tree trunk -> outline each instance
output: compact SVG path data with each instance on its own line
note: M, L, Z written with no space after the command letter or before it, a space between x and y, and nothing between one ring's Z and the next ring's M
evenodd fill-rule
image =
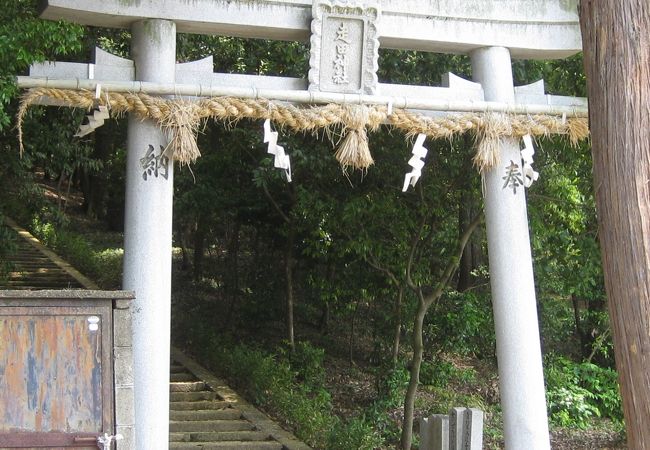
M225 316L226 320L223 325L234 324L233 317L239 296L240 292L239 285L239 273L238 269L239 263L240 235L241 223L239 219L235 217L228 245L227 264L228 282L226 292L229 302L228 310Z
M587 357L591 350L590 345L588 341L587 336L583 329L581 320L580 315L580 309L579 300L575 294L571 294L571 300L573 309L575 326L575 335L579 342L580 348L580 354L581 358Z
M348 346L348 353L349 363L351 367L354 363L354 354L355 334L355 330L356 320L360 302L360 299L357 299L356 301L351 320L350 331Z
M470 243L464 250L459 264L457 290L462 293L471 286L472 280L472 271L474 268L472 246ZM475 215L472 206L472 193L469 191L470 187L468 186L462 191L459 203L458 232L459 239Z
M422 292L421 287L415 285L410 275L416 246L413 246L407 267L407 283L410 288L415 291L418 297L418 308L415 319L413 334L413 356L411 366L409 384L405 398L404 415L404 422L401 437L401 449L410 450L412 440L415 398L419 381L419 375L423 352L423 322L428 309L439 301L457 269L462 254L474 231L482 220L482 215L478 215L470 224L460 238L457 253L451 257L435 289L425 297Z
M429 306L420 295L417 312L414 323L413 336L413 355L410 370L410 378L409 383L405 397L404 416L404 420L401 438L401 448L404 450L410 450L411 448L415 398L419 382L419 376L423 353L423 323L427 310Z
M189 240L193 232L196 228L196 222L190 220L186 221L179 221L178 226L177 232L179 236L179 240L181 247L182 259L181 270L186 271L191 269L192 265L189 253L190 244Z
M321 297L323 300L323 306L321 318L319 326L320 331L323 336L327 335L329 332L329 327L331 310L330 305L329 298L323 296L322 293L323 289L321 287ZM334 278L335 270L335 265L332 259L329 259L327 264L326 275L326 284L328 287L331 286Z
M400 345L401 336L402 320L402 306L403 298L405 290L405 286L401 285L398 290L398 294L395 301L395 324L393 341L392 352L391 358L393 367L396 367L398 361Z
M629 449L650 449L650 287L650 185L648 180L650 171L650 140L647 135L650 121L650 4L645 0L611 1L607 0L581 0L580 10L588 93L594 164L594 183L598 211L599 231L607 295L626 424Z
M197 222L197 226L194 235L194 244L193 267L193 272L194 280L196 281L200 280L203 275L203 268L204 252L206 232L205 229L205 225L202 224L202 220L200 218Z
M288 234L285 251L285 266L286 288L286 316L287 338L292 352L295 348L294 331L294 315L293 311L294 303L293 274L293 243L294 237L293 224L288 224Z

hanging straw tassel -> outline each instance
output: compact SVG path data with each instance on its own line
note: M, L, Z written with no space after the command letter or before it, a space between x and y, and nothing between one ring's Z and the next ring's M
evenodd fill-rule
M504 114L489 114L483 119L483 123L476 132L476 137L477 147L476 154L473 159L473 164L482 174L497 166L500 162L500 153L501 139L512 134L510 122Z
M182 164L187 164L194 163L201 154L197 144L197 136L200 123L199 106L194 102L177 100L169 103L169 109L165 111L160 121L161 126L168 136L170 142L164 152L164 155Z
M349 166L350 168L364 170L374 163L369 149L366 128L369 117L369 112L368 107L359 105L345 106L342 120L344 124L343 133L347 133L334 155L341 165L345 172Z
M590 133L589 128L588 120L583 118L573 118L567 120L567 133L569 137L571 143L574 147L578 145L579 141L588 138Z

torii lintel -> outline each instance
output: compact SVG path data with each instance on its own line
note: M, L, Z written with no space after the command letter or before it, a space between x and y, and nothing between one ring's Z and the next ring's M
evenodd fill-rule
M582 50L577 7L578 0L470 0L459 2L452 0L425 2L414 0L391 1L382 0L377 2L382 12L379 42L383 48L452 53L467 53L477 48L498 46L508 48L513 58L544 59L564 58ZM130 28L134 22L153 18L175 21L178 32L232 36L236 37L304 41L309 40L312 15L312 1L306 0L114 0L43 0L41 17L54 20L63 19L86 25L123 28ZM332 0L335 4L346 4L346 1Z

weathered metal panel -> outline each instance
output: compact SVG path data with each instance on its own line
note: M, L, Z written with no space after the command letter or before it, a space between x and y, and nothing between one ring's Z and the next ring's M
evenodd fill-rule
M28 307L14 307L0 306L0 447L79 446L84 444L73 438L92 434L96 435L113 429L113 399L111 349L111 302L103 302L104 306Z

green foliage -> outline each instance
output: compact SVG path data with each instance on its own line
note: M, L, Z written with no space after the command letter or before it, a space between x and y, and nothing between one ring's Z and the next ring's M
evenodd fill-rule
M346 422L341 421L336 424L329 436L326 448L332 450L347 449L374 450L384 445L384 441L377 427L377 424L363 417L355 417Z
M32 222L31 229L35 236L41 240L44 244L51 248L76 267L80 268L85 275L92 279L101 287L105 289L115 289L119 288L121 281L123 250L119 248L97 248L83 235L66 229L64 224L60 224L60 220L44 221L37 217Z
M429 385L439 387L443 387L447 386L453 381L465 384L474 382L476 378L476 371L470 368L459 368L450 362L442 359L437 359L433 361L423 361L420 371L420 382L424 385Z
M461 293L454 291L449 291L443 299L443 306L435 313L430 315L425 334L425 339L430 342L437 342L436 348L437 352L445 352L463 355L471 355L484 358L493 357L495 353L495 342L494 327L489 296L472 291Z
M378 395L374 403L367 409L365 417L374 424L374 429L388 442L394 442L398 441L401 430L387 412L402 407L404 402L404 396L408 386L410 374L403 363L401 363L389 369L378 369L377 381L378 387Z
M433 403L435 406L429 413L442 414L448 414L451 408L461 405L465 407L477 408L486 411L490 408L483 398L479 395L475 394L468 394L461 391L455 390L448 387L424 386L423 385L422 390L427 392L432 398Z
M407 389L410 374L406 368L404 363L400 362L394 367L387 369L380 369L380 375L378 378L378 391L387 409L399 405L403 400L404 391Z
M619 424L623 422L622 408L616 373L613 369L603 368L589 362L577 363L562 357L551 357L546 360L547 403L551 422L559 426L585 428L591 425L593 419L597 417L606 417Z
M600 411L593 403L595 395L586 389L576 385L570 385L567 387L561 387L552 390L547 393L547 401L550 412L550 421L558 426L569 427L587 428L591 422L596 417L600 417Z
M325 349L315 347L308 342L300 341L295 343L295 348L292 352L288 345L279 348L278 353L281 359L287 361L290 366L296 375L296 380L318 389L324 386L326 375L324 365Z
M330 395L325 389L311 385L306 379L298 380L296 369L284 358L276 358L259 350L250 348L242 344L236 345L220 340L213 340L205 355L232 383L256 403L264 406L280 416L295 432L298 437L315 448L338 450L343 448L366 449L370 450L382 446L382 439L371 423L362 416L345 422L333 414ZM303 352L312 356L306 358L318 359L321 352L310 346L303 344ZM304 364L305 358L298 358L300 364Z
M54 22L38 19L36 14L38 1L34 0L14 0L4 2L0 12L0 131L10 124L10 114L6 107L18 91L13 80L16 75L23 74L30 64L42 61L48 58L54 59L58 56L71 54L80 51L83 33L83 27L62 22Z

